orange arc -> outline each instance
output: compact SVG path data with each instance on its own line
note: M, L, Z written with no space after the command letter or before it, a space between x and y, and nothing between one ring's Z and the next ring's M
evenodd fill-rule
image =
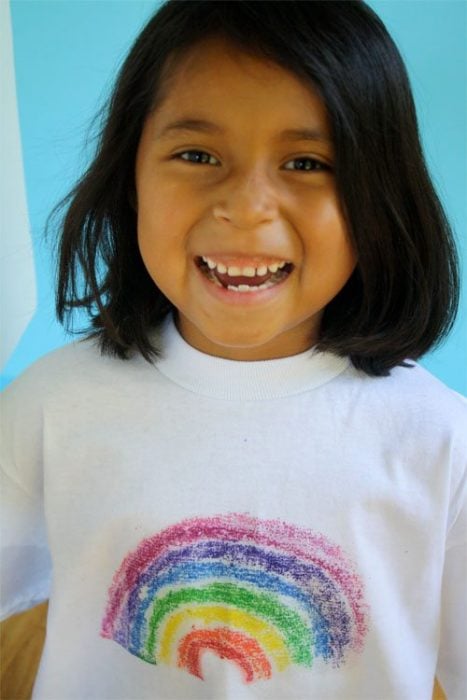
M202 679L201 661L202 653L207 650L211 650L220 657L233 661L240 667L247 683L257 680L270 678L272 673L271 665L259 643L253 638L243 633L233 631L224 627L213 629L205 629L195 630L187 634L181 641L179 645L178 663L179 667L185 668L192 674Z

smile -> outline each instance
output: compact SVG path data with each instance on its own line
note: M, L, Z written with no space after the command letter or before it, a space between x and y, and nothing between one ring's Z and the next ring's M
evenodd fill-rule
M279 260L272 262L251 260L246 265L235 260L236 264L226 264L206 256L196 258L196 263L205 276L218 287L241 293L250 293L269 289L275 286L287 278L293 269L293 264L285 260Z

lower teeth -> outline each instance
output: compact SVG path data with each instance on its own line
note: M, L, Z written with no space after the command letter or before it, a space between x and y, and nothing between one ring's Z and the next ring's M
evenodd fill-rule
M240 285L238 286L228 285L227 289L238 292L244 293L267 289L275 285L275 282L268 281L258 286Z

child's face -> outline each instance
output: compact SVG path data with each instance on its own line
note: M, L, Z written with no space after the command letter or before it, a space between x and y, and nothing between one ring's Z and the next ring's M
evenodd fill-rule
M214 39L194 49L175 67L164 102L146 121L137 154L136 183L138 210L138 240L144 263L157 286L178 309L178 328L187 342L203 352L231 359L246 360L270 359L301 353L317 341L323 310L349 279L357 261L350 245L332 171L333 155L326 112L320 99L291 74L277 66L240 54L222 41ZM282 132L301 129L319 132L323 138L295 138ZM182 119L209 122L211 127L193 124L184 128L167 128Z

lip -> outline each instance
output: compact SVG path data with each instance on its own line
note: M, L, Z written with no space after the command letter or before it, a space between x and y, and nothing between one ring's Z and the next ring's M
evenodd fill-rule
M216 300L235 306L253 306L257 304L267 303L273 300L282 293L284 284L285 285L293 273L293 270L283 279L270 288L251 292L236 292L223 287L218 286L209 280L199 267L194 259L193 264L200 281L206 291ZM236 260L241 260L244 262L253 260L253 258L237 257ZM283 258L276 258L274 259L266 258L272 262L283 260ZM211 256L217 261L221 262L220 256ZM229 261L234 259L229 256ZM260 258L256 258L257 263ZM204 257L212 257L208 255Z

